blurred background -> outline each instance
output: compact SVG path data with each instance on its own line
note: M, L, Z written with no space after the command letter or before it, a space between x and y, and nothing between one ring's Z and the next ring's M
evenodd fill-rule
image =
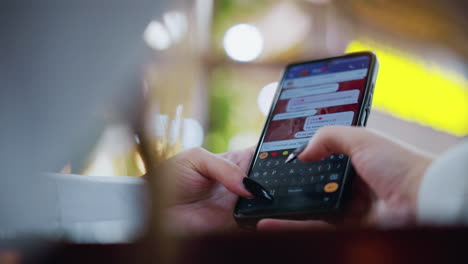
M289 63L339 55L343 53L365 50L375 51L380 60L380 69L375 89L372 111L367 126L435 155L440 154L461 140L468 132L468 20L465 16L468 5L465 1L409 0L350 0L346 1L320 0L287 1L209 0L183 1L177 0L172 8L149 23L142 37L151 51L149 62L145 67L143 94L145 99L140 113L152 150L164 159L185 149L200 146L217 153L251 146L257 143L278 82L285 67ZM138 145L140 138L133 133L129 124L122 121L115 121L107 125L92 153L82 164L68 163L61 171L87 175L108 176L118 175L141 176L146 170Z

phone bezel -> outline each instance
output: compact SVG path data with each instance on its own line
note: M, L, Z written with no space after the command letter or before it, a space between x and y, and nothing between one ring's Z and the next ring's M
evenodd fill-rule
M370 58L369 68L366 83L363 89L364 93L359 108L358 116L352 126L365 126L369 115L374 87L379 65L377 57L373 52L369 51L360 52L350 53L339 56L332 57L295 63L287 65L283 71L281 80L276 90L275 95L266 120L258 143L248 169L247 175L250 175L259 153L259 148L265 137L268 126L272 119L273 113L281 93L281 88L285 80L285 75L291 67L307 64L352 57L367 56ZM236 221L242 224L248 223L252 224L263 218L301 219L322 219L332 217L340 214L344 205L346 198L350 193L351 181L355 174L349 159L348 159L339 195L336 203L333 207L324 209L315 209L311 208L284 210L278 209L266 211L254 215L250 214L246 215L239 212L239 199L237 200L233 214Z

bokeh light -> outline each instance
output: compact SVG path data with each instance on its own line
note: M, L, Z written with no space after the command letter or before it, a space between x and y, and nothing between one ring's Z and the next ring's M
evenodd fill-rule
M253 132L241 132L233 137L229 140L228 149L230 151L232 151L244 149L252 146L258 143L258 134Z
M148 46L156 50L164 50L170 47L172 43L170 33L169 33L167 28L161 23L157 21L152 21L147 27L144 33L143 37Z
M173 146L180 141L181 132L182 124L183 120L182 119L183 105L179 104L176 109L176 113L173 120L170 122L168 138L169 146Z
M185 118L183 121L183 126L182 141L183 147L184 149L188 149L196 147L201 147L203 143L204 135L203 127L201 125L197 120L190 118Z
M173 42L177 42L180 41L187 31L188 26L187 23L187 17L182 12L176 11L170 11L172 12L168 12L163 15L163 20L169 34Z
M257 103L260 111L266 116L268 113L271 107L272 102L274 98L275 93L278 86L278 82L272 82L263 87L260 91L257 98Z
M228 56L234 60L244 62L255 60L262 52L264 47L263 38L261 32L254 26L246 24L239 24L230 28L226 33L223 40L224 48Z

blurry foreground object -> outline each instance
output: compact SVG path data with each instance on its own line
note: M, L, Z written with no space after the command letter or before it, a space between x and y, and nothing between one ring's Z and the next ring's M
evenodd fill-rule
M2 85L0 92L0 122L6 126L0 131L0 144L2 148L0 155L1 172L0 197L0 237L12 238L27 235L60 237L66 231L74 230L76 235L86 234L85 229L94 226L107 234L103 242L126 240L116 230L124 231L118 223L111 224L112 220L118 219L119 204L113 195L123 199L125 191L110 191L115 185L105 183L99 178L78 178L71 176L65 179L43 174L49 171L57 171L70 161L74 164L82 164L94 146L104 127L117 116L123 120L131 120L138 109L133 106L140 94L131 89L138 88L141 82L141 66L147 56L147 50L142 38L143 32L153 16L165 9L165 2L148 0L134 1L107 1L91 2L47 0L43 1L2 1L0 9L0 30L2 37L0 45L0 81ZM124 188L132 185L116 184ZM110 205L105 201L114 200ZM105 186L98 188L100 182Z

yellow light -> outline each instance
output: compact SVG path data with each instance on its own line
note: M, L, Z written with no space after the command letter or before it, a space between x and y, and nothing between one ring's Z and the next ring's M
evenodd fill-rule
M136 164L137 168L138 168L142 175L146 174L147 171L145 166L141 155L139 154L141 153L136 152L134 155L134 160Z
M373 105L380 110L388 112L398 117L412 121L416 121L422 124L460 136L468 135L468 80L461 75L443 68L439 65L431 64L415 57L368 41L353 41L348 46L346 52L369 50L376 52L380 62L380 66L374 94Z

